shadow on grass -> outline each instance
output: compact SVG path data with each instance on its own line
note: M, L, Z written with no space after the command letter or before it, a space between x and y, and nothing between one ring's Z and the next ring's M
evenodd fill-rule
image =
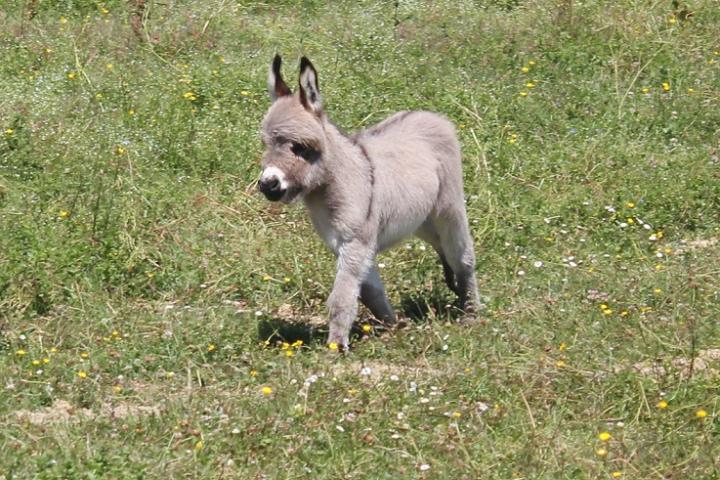
M406 318L415 323L427 323L435 321L454 321L462 318L464 314L462 310L458 308L456 299L454 295L448 294L441 289L429 289L424 291L414 292L401 299L401 310Z
M328 330L326 326L321 326L313 325L299 321L293 321L283 318L277 318L262 319L258 324L258 336L261 341L268 341L271 343L283 342L292 343L300 340L307 345L317 342L322 342L327 335Z
M454 296L437 289L429 289L424 291L414 292L401 299L401 304L398 310L399 317L397 325L387 325L377 320L361 306L361 313L353 325L351 333L351 343L358 338L363 336L362 325L371 324L375 333L403 327L406 323L429 323L435 321L455 321L463 318L463 312L457 306ZM325 323L303 321L300 317L292 319L277 317L260 320L258 324L258 338L262 341L268 341L272 344L280 342L292 343L300 340L306 345L321 343L326 340L329 329Z

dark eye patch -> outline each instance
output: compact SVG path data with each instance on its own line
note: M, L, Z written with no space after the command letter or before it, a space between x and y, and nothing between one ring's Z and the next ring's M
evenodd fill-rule
M299 142L291 142L291 151L297 156L302 158L310 163L313 163L319 159L321 152L309 146Z

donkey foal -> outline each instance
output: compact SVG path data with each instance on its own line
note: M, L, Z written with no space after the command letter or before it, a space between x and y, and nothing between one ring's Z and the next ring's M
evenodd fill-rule
M388 300L375 263L376 254L412 234L430 243L442 260L446 284L458 295L461 308L472 317L480 304L474 270L475 257L464 204L460 149L453 125L446 119L433 113L420 111L398 113L378 124L348 137L331 123L323 111L316 70L307 58L301 58L298 90L294 95L280 75L281 58L276 55L269 71L268 86L272 104L262 123L262 140L265 146L259 189L269 200L289 203L302 198L307 207L314 227L337 258L337 273L329 300L329 342L347 349L352 324L356 317L358 296L378 320L391 324L397 318Z

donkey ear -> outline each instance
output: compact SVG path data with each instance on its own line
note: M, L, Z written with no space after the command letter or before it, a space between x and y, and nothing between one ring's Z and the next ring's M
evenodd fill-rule
M268 78L268 92L273 103L280 97L290 95L292 92L282 78L280 69L282 61L280 56L276 54L270 68Z
M302 57L300 64L299 86L300 100L305 109L313 113L318 114L322 111L322 103L318 84L317 73L313 65L307 57Z

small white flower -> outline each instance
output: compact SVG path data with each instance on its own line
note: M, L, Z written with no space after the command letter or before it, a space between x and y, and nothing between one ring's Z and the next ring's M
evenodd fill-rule
M419 250L424 251L426 251L426 246L423 244L422 243L419 247Z
M389 376L389 379L392 381L399 381L399 377L397 375L393 374Z
M258 317L262 316L263 315L263 311L262 310L258 310L255 312L255 316Z
M421 397L423 398L420 398L419 402L423 404L429 403L431 401L427 398L425 397Z
M518 276L523 276L527 273L523 270L519 270L517 273Z
M336 429L340 432L344 432L346 430L340 425L336 425Z
M536 268L541 268L543 266L543 262L539 260L538 260L534 262L533 265Z
M368 367L363 367L360 372L359 374L363 376L369 376L372 372L372 370Z
M422 471L427 471L431 468L429 464L422 464L419 466L419 470Z
M383 263L378 263L378 268L382 269L386 267L387 266Z

